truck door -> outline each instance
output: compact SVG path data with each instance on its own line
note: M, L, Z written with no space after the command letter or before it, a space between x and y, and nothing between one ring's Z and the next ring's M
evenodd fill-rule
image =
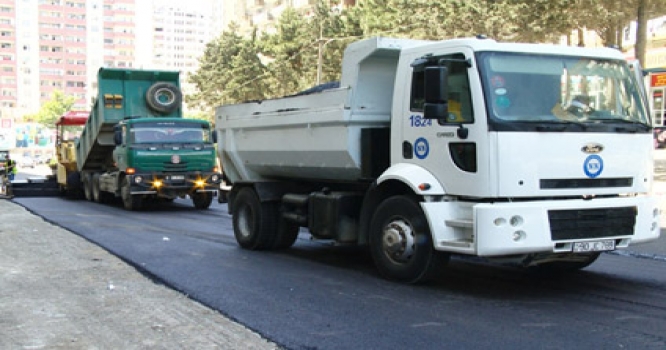
M413 58L410 81L411 91L402 103L402 161L419 165L433 174L440 182L448 194L479 196L488 195L490 185L488 180L487 125L478 72L474 67L472 50L460 49L447 54L422 56ZM433 106L426 103L426 96L434 90L426 85L427 69L439 69L443 91L441 105L436 108L442 114L436 119L424 119L424 111Z

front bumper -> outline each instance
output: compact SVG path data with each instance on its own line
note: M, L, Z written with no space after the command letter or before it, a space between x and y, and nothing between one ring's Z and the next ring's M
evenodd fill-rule
M488 257L549 252L554 253L563 253L572 252L574 243L613 240L616 248L625 248L632 244L647 242L658 239L660 234L659 219L659 210L655 199L647 196L628 196L611 198L530 201L490 203L452 202L434 202L422 203L422 207L429 221L435 248L439 250Z
M140 173L131 175L127 175L130 183L131 194L155 194L169 196L180 196L193 193L210 192L217 192L221 179L221 174L214 172L194 172L192 173Z

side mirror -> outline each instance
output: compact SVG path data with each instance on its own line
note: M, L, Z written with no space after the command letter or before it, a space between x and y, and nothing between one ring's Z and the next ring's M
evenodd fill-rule
M448 93L447 89L448 83L448 68L441 66L434 66L430 67L426 67L424 71L424 95L425 99L424 108L424 118L429 119L443 119L447 117L448 113Z
M122 143L122 129L118 128L115 128L114 133L114 142L116 146L121 145Z
M214 128L211 132L212 134L212 141L213 143L217 143L218 139L217 134L217 132Z

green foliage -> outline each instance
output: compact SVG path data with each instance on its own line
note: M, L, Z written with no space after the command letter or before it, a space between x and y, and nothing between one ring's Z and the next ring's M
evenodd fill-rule
M214 121L214 114L213 112L201 111L198 111L194 112L187 112L184 114L184 118L189 119L207 120L208 122L213 123Z
M609 44L621 45L621 30L637 17L636 7L646 6L651 13L666 13L666 0L357 0L356 5L341 11L333 7L338 1L318 0L312 13L306 14L292 8L285 10L277 22L276 31L259 36L256 32L248 38L238 35L238 26L233 24L215 40L209 43L201 60L199 71L190 78L198 92L186 98L188 103L205 109L212 109L219 105L289 95L321 83L340 79L342 55L346 46L351 42L374 36L381 36L433 40L475 36L479 33L501 41L530 42L557 42L560 37L579 29L594 30Z
M55 127L55 123L64 113L70 111L76 100L75 96L66 96L62 91L56 90L50 100L43 104L37 114L25 116L24 119L36 122L47 127Z

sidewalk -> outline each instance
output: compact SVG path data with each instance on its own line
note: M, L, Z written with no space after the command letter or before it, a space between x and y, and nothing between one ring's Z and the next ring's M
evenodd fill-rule
M279 349L276 345L262 338L257 334L175 291L154 282L106 251L74 234L44 221L17 204L5 199L0 200L0 349Z

